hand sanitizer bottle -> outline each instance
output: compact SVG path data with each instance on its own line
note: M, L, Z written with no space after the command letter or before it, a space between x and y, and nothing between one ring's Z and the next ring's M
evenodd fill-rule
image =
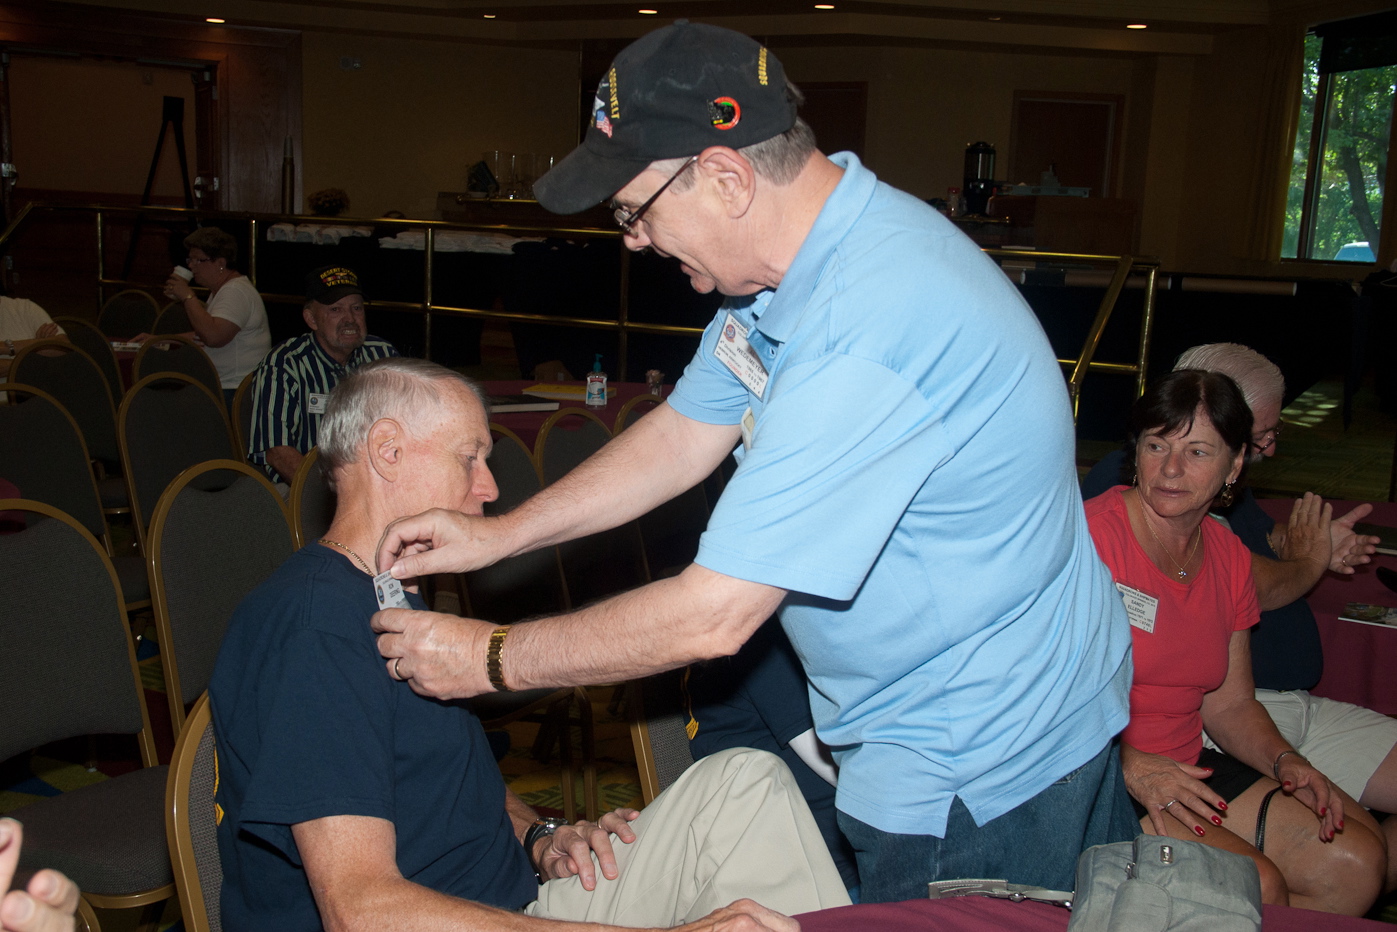
M590 407L604 407L607 403L607 374L601 370L601 353L596 353L593 369L586 377L586 393L585 404Z

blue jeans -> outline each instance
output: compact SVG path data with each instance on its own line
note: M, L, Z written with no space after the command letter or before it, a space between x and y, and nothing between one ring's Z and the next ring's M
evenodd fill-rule
M839 811L839 826L855 849L861 885L861 903L886 902L925 898L929 881L970 878L995 879L1065 891L1073 890L1077 857L1087 846L1133 839L1140 830L1124 786L1117 743L1113 740L1095 758L1004 815L978 827L959 796L952 801L945 837L886 833Z

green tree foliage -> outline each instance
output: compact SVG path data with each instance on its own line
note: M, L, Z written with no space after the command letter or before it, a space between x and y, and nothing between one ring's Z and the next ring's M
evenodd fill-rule
M1318 181L1318 196L1313 218L1310 258L1331 259L1346 242L1368 241L1376 252L1379 237L1394 94L1397 90L1397 65L1337 73L1330 78ZM1318 75L1319 39L1307 38L1301 111L1293 159L1282 255L1295 257L1302 218L1304 186L1310 151L1314 111L1321 82Z

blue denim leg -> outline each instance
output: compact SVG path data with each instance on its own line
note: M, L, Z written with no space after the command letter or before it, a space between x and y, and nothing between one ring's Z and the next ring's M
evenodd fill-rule
M924 898L928 881L967 878L999 879L1059 890L1072 890L1077 856L1089 846L1134 838L1139 831L1123 782L1117 744L1112 742L1089 762L1013 810L978 827L958 796L952 803L945 837L886 833L840 812L839 826L856 850L862 902L886 902Z

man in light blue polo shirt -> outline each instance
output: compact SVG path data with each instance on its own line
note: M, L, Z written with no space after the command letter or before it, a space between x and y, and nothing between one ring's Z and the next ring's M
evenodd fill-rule
M381 652L418 691L440 696L627 679L734 651L774 608L806 668L816 729L841 766L836 804L869 901L922 897L929 879L978 876L1070 889L1075 856L1086 846L1136 834L1111 741L1127 720L1129 628L1119 598L1088 536L1076 486L1071 418L1063 378L1041 328L1009 282L977 248L926 205L877 181L850 153L818 154L776 57L737 32L680 22L637 41L618 57L599 92L585 143L535 186L540 202L559 213L581 210L614 192L627 245L676 256L697 290L729 294L670 399L569 476L509 515L477 521L439 511L391 525L378 557L398 575L463 570L627 521L697 482L739 442L740 465L714 511L694 565L679 575L571 614L511 627L394 610L374 616Z

